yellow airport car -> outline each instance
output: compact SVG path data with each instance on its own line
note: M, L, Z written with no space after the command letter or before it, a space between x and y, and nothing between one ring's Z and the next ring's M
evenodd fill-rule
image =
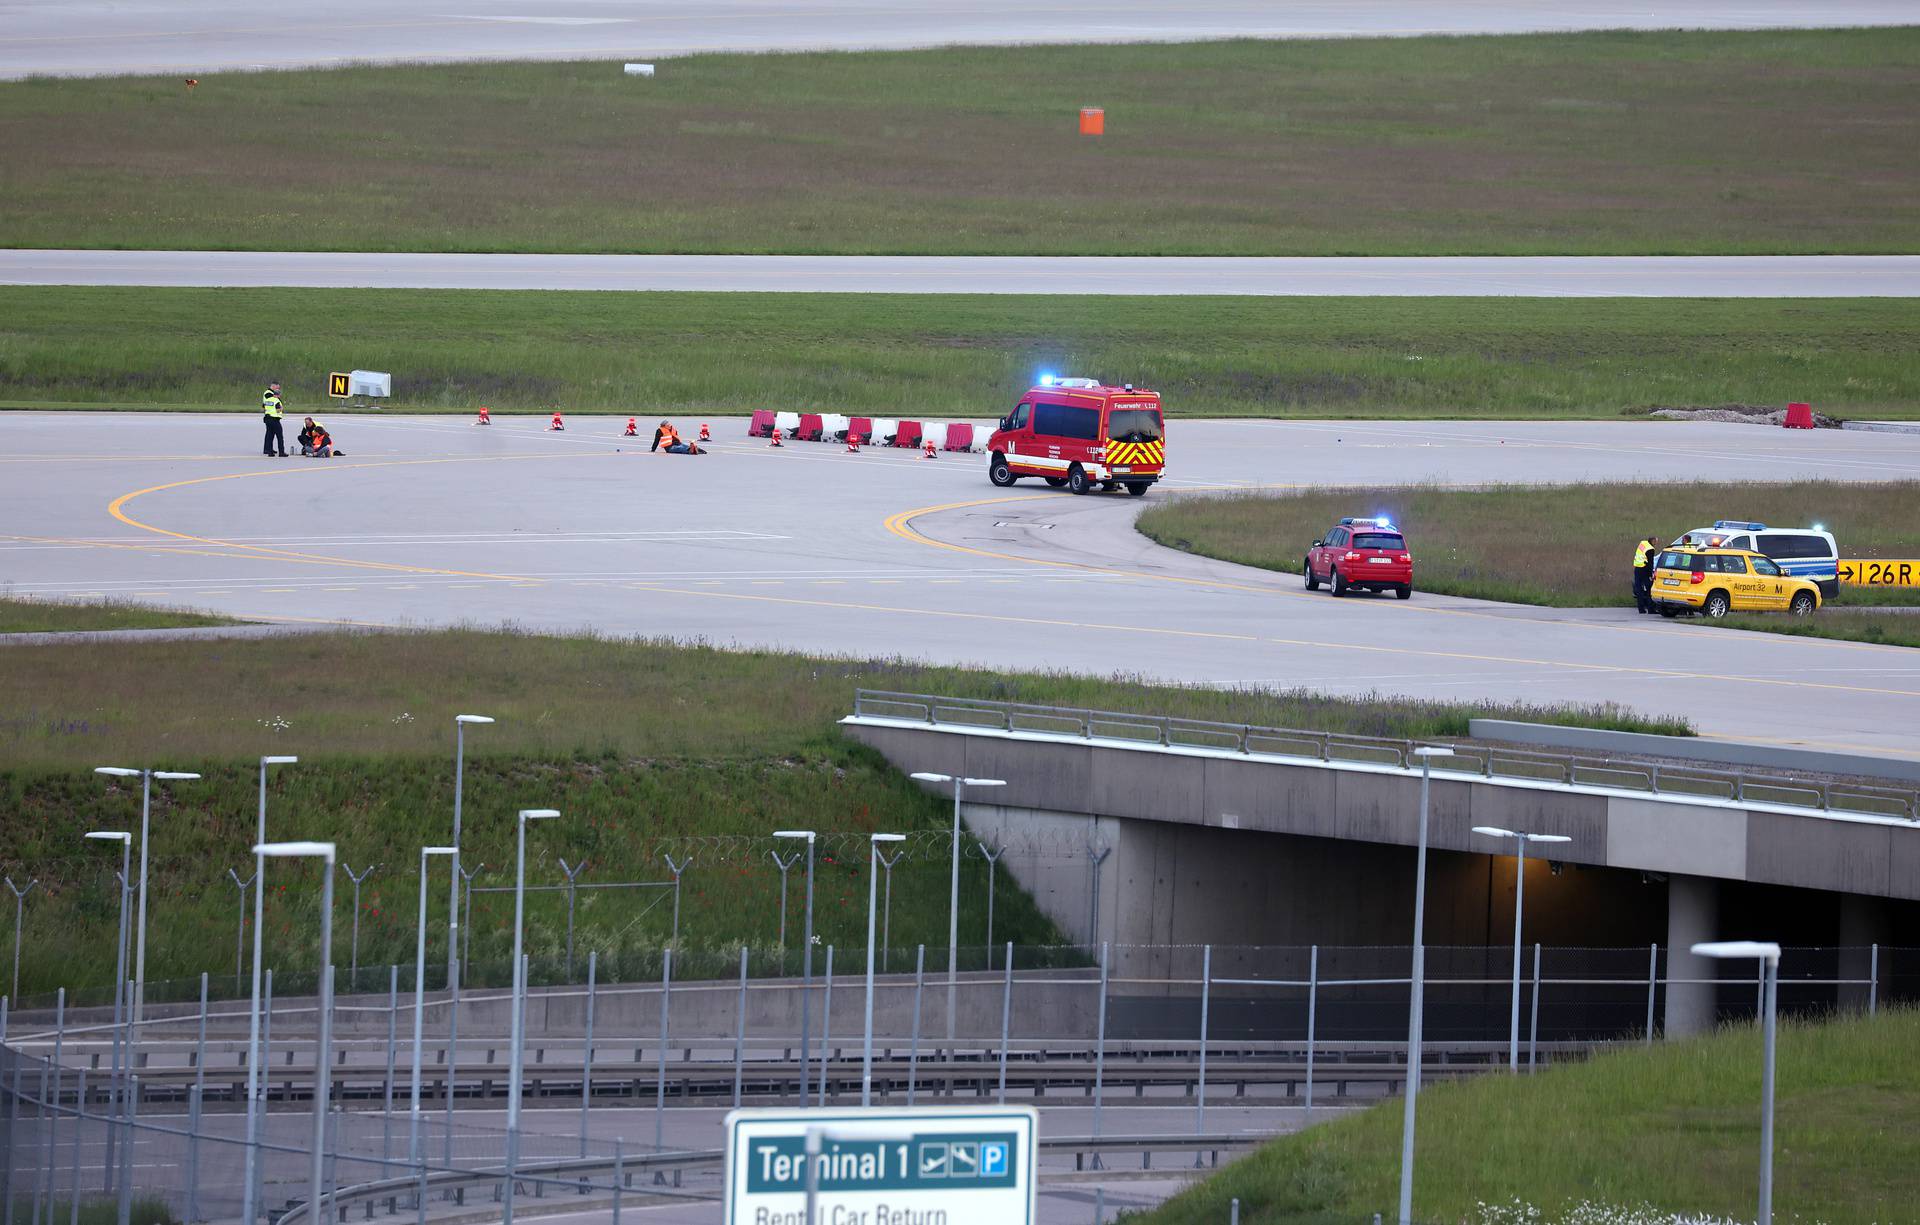
M1697 613L1717 619L1729 613L1783 611L1799 616L1811 615L1822 604L1818 583L1786 574L1774 560L1749 550L1705 548L1666 549L1658 556L1651 592L1652 604L1661 615L1669 617Z

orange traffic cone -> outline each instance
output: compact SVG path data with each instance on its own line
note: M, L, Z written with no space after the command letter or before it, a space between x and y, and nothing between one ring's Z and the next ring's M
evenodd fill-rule
M858 453L861 448L862 439L860 434L856 432L848 432L847 439L846 451L850 453Z
M777 427L772 431L770 445L773 447L782 447L782 443L783 431Z
M924 439L923 454L923 458L930 460L937 458L937 448L931 436Z
M637 437L637 421L635 417L630 416L627 421L624 432L624 437Z
M480 406L474 424L479 425L490 425L491 423L489 407L484 406Z
M561 411L557 409L553 412L549 427L549 431L560 431L565 429Z
M711 441L711 437L709 425L704 422L699 426L698 441Z

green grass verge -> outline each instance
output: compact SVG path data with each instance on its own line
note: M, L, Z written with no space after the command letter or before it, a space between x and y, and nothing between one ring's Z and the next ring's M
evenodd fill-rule
M1477 489L1349 489L1191 497L1154 505L1136 520L1140 530L1158 543L1241 564L1298 574L1309 544L1342 516L1386 514L1402 527L1414 551L1420 591L1557 607L1631 606L1631 563L1635 540L1650 535L1664 541L1722 518L1747 518L1783 525L1821 523L1835 533L1844 557L1920 557L1920 482L1868 483L1805 481L1782 484L1602 484ZM1920 590L1842 587L1838 604L1920 603ZM1824 635L1847 624L1833 610L1793 624L1794 632ZM1786 617L1754 617L1753 623L1787 629ZM1541 526L1551 524L1551 542L1543 542Z
M362 963L410 958L418 846L445 839L451 805L450 718L461 710L494 715L499 723L470 731L465 807L468 862L486 861L493 885L511 860L513 810L552 805L566 814L530 839L534 878L559 881L558 857L594 865L586 880L666 880L661 853L696 857L683 886L681 936L690 951L775 941L779 879L762 842L744 849L727 838L794 826L844 832L938 830L951 812L837 730L859 686L1396 736L1464 735L1476 715L1688 734L1685 721L1641 719L1617 709L1491 707L1148 685L1059 675L995 674L876 660L828 659L501 632L452 631L414 634L330 634L271 640L8 647L0 674L1 862L28 866L44 888L30 899L23 991L109 982L114 904L104 851L88 851L79 834L138 821L138 793L89 773L99 763L154 763L207 776L155 790L149 979L175 978L232 964L237 896L225 870L241 863L254 820L257 753L297 753L302 759L272 777L271 834L337 840L345 864L384 863L362 894ZM581 894L579 951L642 959L667 937L670 907L638 913L642 899L626 890ZM900 865L894 893L893 949L944 943L946 862L937 856ZM315 878L309 869L276 866L265 934L275 964L311 962ZM856 844L851 863L832 864L819 893L823 939L849 946L864 940L865 856ZM1002 878L994 939L1043 944L1058 936ZM564 943L564 895L542 894L530 904L530 950L549 967ZM507 901L476 898L475 963L502 960ZM985 867L968 861L962 941L983 942ZM341 891L341 934L346 939L350 891Z
M267 378L284 382L294 412L322 405L327 372L349 365L395 372L396 407L417 411L561 407L616 412L744 411L773 404L855 412L985 415L1002 411L1042 370L1075 371L1157 388L1172 414L1288 416L1611 417L1652 407L1777 402L1786 386L1827 413L1860 417L1920 415L1920 300L1642 300L1059 297L0 287L0 401L37 406L142 405L254 411Z
M1621 1051L1523 1078L1492 1076L1437 1086L1420 1094L1414 1213L1420 1221L1558 1223L1581 1202L1750 1221L1757 1178L1762 1051L1759 1032L1749 1026L1726 1029L1711 1037ZM1778 1038L1774 1208L1776 1219L1859 1225L1903 1219L1920 1192L1920 1079L1915 1076L1914 1051L1920 1048L1920 1013L1910 1008L1826 1022L1783 1022ZM1368 1219L1373 1211L1395 1216L1402 1112L1397 1100L1278 1141L1134 1221L1141 1225L1207 1225L1226 1220L1230 1198L1241 1199L1242 1220L1267 1225ZM1490 1214L1480 1206L1517 1202L1536 1206L1541 1215ZM1581 1221L1640 1221L1639 1215L1590 1213Z
M66 602L0 597L0 634L198 627L236 624L233 619L211 614L155 607L117 600Z
M34 79L0 86L0 161L9 167L0 246L385 250L1245 254L1907 252L1920 236L1911 151L1920 144L1920 29L1741 33L1681 32L930 50L898 53L698 56L666 62L654 80L626 79L615 63L417 65L204 76L190 93L178 77ZM1079 107L1104 105L1108 134L1093 140L1075 134Z

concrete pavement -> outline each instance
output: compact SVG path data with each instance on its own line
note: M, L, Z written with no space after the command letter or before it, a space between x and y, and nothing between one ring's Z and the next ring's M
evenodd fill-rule
M0 250L0 284L441 289L1136 295L1650 297L1920 297L1920 256L1530 257L953 257L429 254L419 253Z
M618 437L621 418L580 418L558 435L531 417L476 428L463 419L328 415L348 458L322 462L258 457L258 417L0 413L0 582L18 594L49 597L115 596L268 619L407 625L512 622L530 629L672 636L729 645L919 659L999 669L1057 669L1173 681L1512 702L1607 702L1690 717L1710 735L1910 756L1920 711L1920 654L1897 648L1725 631L1694 623L1649 622L1625 610L1549 610L1420 595L1410 602L1304 593L1298 580L1163 550L1131 530L1137 500L988 485L984 459L793 444L776 451L745 437L741 421L717 421L714 454L699 458L654 456ZM1174 422L1169 433L1173 476L1154 493L1278 483L1534 482L1685 477L1732 462L1784 478L1911 479L1920 471L1920 437L1685 423Z
M1346 0L1337 6L1305 0L1060 0L1040 7L1015 0L952 0L937 4L843 0L801 5L775 0L469 0L455 6L424 0L309 0L283 14L257 0L174 0L165 4L128 4L113 0L19 0L6 6L0 30L0 78L45 74L197 73L374 62L512 59L656 59L699 52L903 48L959 43L985 44L1172 41L1235 37L1311 37L1559 31L1604 28L1761 28L1911 24L1914 10L1902 0L1549 0Z

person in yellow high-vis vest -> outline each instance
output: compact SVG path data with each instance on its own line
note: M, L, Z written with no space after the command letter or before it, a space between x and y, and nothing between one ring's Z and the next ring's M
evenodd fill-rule
M270 456L278 455L283 458L287 456L283 428L283 410L280 395L281 385L273 381L262 394L262 409L265 434L263 445L263 455Z
M1658 549L1652 537L1648 537L1636 543L1634 555L1632 588L1638 613L1650 615L1654 610L1651 600L1651 585Z

